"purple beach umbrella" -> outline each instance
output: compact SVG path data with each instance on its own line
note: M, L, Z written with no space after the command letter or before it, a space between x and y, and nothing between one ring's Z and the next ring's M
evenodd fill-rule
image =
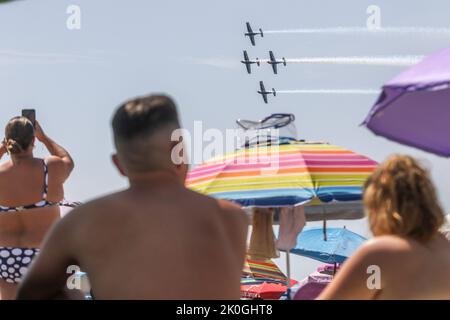
M374 133L406 145L415 147L441 156L450 157L450 47L425 58L416 65L412 66L384 85L383 90L376 103L363 123Z

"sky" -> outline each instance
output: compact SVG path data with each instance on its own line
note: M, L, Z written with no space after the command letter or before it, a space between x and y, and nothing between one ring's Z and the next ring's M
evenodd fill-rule
M204 129L215 128L223 130L234 127L237 118L257 120L277 111L295 114L299 139L327 141L380 161L393 153L405 153L419 158L430 169L446 212L450 213L450 161L445 159L377 137L360 125L376 100L376 94L281 94L264 104L256 92L260 80L279 90L377 89L407 67L388 65L293 64L279 67L279 75L273 75L268 65L262 65L249 76L240 62L244 48L251 57L267 58L270 49L279 57L298 59L303 57L370 56L416 56L427 55L450 45L450 34L443 32L430 33L416 32L372 34L361 32L343 34L333 33L268 33L252 47L243 34L246 21L250 21L254 29L279 30L348 27L365 28L368 15L366 11L370 4L380 7L381 27L397 27L450 28L450 2L444 0L426 1L381 0L311 1L253 1L216 1L130 0L124 1L90 0L21 0L0 5L0 126L4 125L24 107L37 109L37 118L48 135L70 151L77 167L66 184L67 199L84 201L126 187L126 180L117 173L110 160L113 149L110 122L114 110L121 102L139 95L158 92L168 93L176 99L184 127L192 132L195 121L202 121ZM69 30L67 8L76 4L81 10L80 29ZM365 231L363 222L345 222ZM36 155L45 155L44 146L36 145Z

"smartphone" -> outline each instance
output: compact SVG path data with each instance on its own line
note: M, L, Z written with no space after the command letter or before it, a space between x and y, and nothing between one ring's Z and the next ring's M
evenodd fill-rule
M22 116L26 118L32 122L33 126L35 125L36 117L36 113L35 109L23 109L22 112Z

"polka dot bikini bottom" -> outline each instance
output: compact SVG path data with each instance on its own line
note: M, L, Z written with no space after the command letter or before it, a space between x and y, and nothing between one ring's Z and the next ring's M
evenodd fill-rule
M26 272L28 267L33 259L38 253L40 249L29 248L31 249L22 248L0 247L0 278L9 283L13 283L18 284Z

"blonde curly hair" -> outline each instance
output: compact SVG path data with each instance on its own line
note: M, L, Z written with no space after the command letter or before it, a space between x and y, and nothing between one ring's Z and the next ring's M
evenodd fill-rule
M428 241L436 235L444 222L444 214L439 204L435 189L427 171L412 157L403 155L393 155L379 165L377 169L367 181L365 185L364 196L364 203L371 230L374 235L396 235L411 238L423 243Z

